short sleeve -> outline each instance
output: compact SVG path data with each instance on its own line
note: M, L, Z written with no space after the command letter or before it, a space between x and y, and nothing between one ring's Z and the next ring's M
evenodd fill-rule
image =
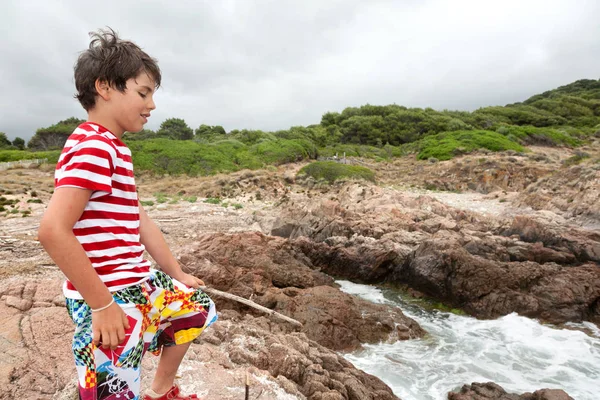
M74 187L96 191L105 192L108 194L112 193L112 177L114 170L116 153L113 147L108 143L101 140L86 140L79 143L69 150L59 162L59 167L56 175L56 188L65 187Z

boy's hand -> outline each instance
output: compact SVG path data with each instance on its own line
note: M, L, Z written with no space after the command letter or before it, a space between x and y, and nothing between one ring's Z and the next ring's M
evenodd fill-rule
M205 286L203 280L192 275L187 273L184 273L180 276L179 276L175 279L189 287L195 288L196 289L200 287L201 286Z
M126 315L119 305L114 302L111 306L104 310L92 313L92 321L93 341L96 346L102 345L104 349L110 348L114 351L125 339L125 331L130 328L129 322Z

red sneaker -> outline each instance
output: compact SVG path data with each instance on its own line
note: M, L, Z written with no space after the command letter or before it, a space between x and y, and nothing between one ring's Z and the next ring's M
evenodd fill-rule
M178 385L174 384L172 388L168 392L163 395L159 397L153 397L145 393L141 398L141 400L187 400L200 399L196 394L188 395L183 395L180 393L180 389Z

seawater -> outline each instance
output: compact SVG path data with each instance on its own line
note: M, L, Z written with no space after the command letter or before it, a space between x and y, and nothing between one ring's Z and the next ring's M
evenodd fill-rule
M338 284L344 292L358 296L374 303L385 304L400 308L404 314L416 320L428 333L424 338L393 343L367 344L361 350L343 355L358 368L378 377L391 387L395 394L403 400L446 400L448 391L458 391L465 383L494 381L510 393L532 392L544 388L563 389L576 400L600 400L600 329L592 323L570 324L569 329L542 324L536 320L512 314L493 320L480 320L437 310L427 310L412 302L406 300L396 291L339 280Z

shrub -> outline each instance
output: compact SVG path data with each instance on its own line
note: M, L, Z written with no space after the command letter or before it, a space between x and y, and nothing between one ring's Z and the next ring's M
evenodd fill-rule
M417 157L419 160L425 160L433 157L439 160L449 160L458 154L467 153L480 149L487 149L493 151L503 151L507 150L524 151L523 147L498 133L489 131L458 131L454 132L446 132L436 135L427 137L421 140L418 144L419 151Z
M567 166L575 165L580 163L585 159L590 158L590 155L587 153L578 151L574 155L563 161L563 164Z
M305 139L282 139L278 140L264 140L250 147L249 154L253 154L265 164L281 164L300 161L310 158L316 158L317 154L316 146L310 141Z
M561 145L578 146L582 143L577 137L586 137L585 133L575 128L542 128L530 126L503 126L498 128L497 132L518 143L526 145L536 145L557 146Z
M331 158L337 154L338 158L343 158L345 152L347 157L360 157L374 159L380 159L387 160L393 157L398 157L403 155L401 148L397 146L393 146L386 143L382 148L366 145L340 144L326 147L318 150L320 157L326 157Z
M298 176L310 176L316 179L324 179L331 183L337 180L346 178L353 179L363 179L368 181L375 182L375 176L372 170L365 167L353 165L342 164L332 161L316 161L304 167L298 172Z

